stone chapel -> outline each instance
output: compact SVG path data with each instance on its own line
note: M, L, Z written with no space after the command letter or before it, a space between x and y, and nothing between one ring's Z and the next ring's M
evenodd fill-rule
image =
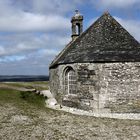
M140 43L126 30L107 12L106 12L98 19L87 29L83 33L83 17L77 10L75 14L71 19L72 29L72 39L70 43L65 46L65 47L50 65L49 69L50 71L50 90L58 102L63 105L89 111L98 112L136 113L140 113Z

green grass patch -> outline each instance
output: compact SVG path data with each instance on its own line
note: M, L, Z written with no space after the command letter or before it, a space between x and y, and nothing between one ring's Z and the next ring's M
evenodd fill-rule
M26 101L28 103L32 104L33 105L37 105L39 107L44 107L45 99L43 96L40 96L34 93L35 92L31 92L27 91L29 92L21 91L20 94L20 99Z
M20 92L15 90L5 89L0 89L0 103L3 102L8 103L6 102L10 102L10 103L14 101L19 102L17 101L21 98L19 98Z
M36 93L31 92L19 91L7 89L0 89L0 105L1 105L5 104L10 103L16 106L26 110L27 109L30 107L30 108L32 107L41 108L45 108L45 98L41 96L34 94Z

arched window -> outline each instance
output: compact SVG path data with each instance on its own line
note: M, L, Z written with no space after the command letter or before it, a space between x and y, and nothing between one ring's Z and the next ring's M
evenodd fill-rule
M71 68L67 68L67 69L64 74L64 83L65 93L68 94L76 94L76 76L75 71Z

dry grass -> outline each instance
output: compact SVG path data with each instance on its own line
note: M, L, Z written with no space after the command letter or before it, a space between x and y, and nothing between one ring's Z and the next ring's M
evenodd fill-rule
M12 88L16 87L14 88L21 88L34 89L32 88L39 90L47 90L48 88L49 82L47 81L42 82L44 81L42 81L38 82L40 81L36 82L0 82L0 87L5 86L9 87L10 88L11 87Z
M83 116L79 116L63 112L51 110L44 107L44 100L43 98L28 92L25 98L21 98L21 94L19 91L3 89L0 92L0 111L1 109L0 118L0 139L3 140L31 140L31 139L36 140L135 140L140 140L140 121L123 120L99 118Z

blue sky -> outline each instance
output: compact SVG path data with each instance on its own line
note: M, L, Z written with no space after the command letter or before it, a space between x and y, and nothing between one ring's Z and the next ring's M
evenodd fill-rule
M74 14L75 9L79 9L79 10L84 17L84 30L99 17L105 12L103 11L109 11L112 16L118 21L140 42L140 0L87 0L25 0L0 0L0 75L48 75L48 67L51 62L55 57L65 46L71 39L71 24L70 22L71 18Z

